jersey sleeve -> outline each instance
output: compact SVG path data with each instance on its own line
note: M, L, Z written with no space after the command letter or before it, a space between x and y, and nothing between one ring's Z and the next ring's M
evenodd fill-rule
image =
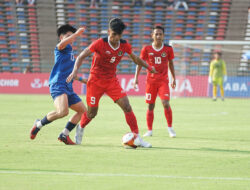
M170 60L174 59L174 52L172 47L171 46L169 47L168 60Z
M140 58L145 61L146 61L148 57L146 56L148 55L146 51L146 47L143 47L142 51L141 49Z
M98 49L102 48L102 39L99 39L90 44L89 49L92 53L97 51Z
M126 47L125 51L129 56L132 52L132 47L130 43L126 43Z

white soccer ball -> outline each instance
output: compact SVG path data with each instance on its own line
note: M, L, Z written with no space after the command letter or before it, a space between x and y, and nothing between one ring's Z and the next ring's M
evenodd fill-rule
M136 133L128 132L130 133L126 133L122 138L122 143L125 148L138 148L136 147L140 145L140 140L137 134Z

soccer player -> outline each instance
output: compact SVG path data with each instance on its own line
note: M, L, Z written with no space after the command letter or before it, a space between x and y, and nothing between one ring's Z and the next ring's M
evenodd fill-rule
M133 112L131 107L127 96L124 90L122 89L116 76L116 68L125 53L127 53L132 60L136 63L146 68L151 72L154 73L155 69L147 64L133 53L131 46L127 41L121 39L123 31L127 27L120 18L114 18L109 21L108 37L99 39L95 41L88 47L84 50L81 53L77 58L73 71L68 77L67 82L70 82L77 74L77 72L81 65L84 59L94 53L94 54L90 71L90 74L87 85L87 91L86 98L88 107L88 111L82 116L81 120L80 125L82 129L80 133L76 135L76 142L81 143L83 131L84 127L97 115L99 101L105 92L113 101L119 105L124 112L127 124L128 124L132 132L138 134L139 132L136 118ZM151 147L151 144L142 140L141 136L140 138L141 147Z
M217 97L217 88L218 84L220 88L220 92L222 101L224 101L224 93L223 82L225 82L227 81L227 77L226 64L224 60L222 59L221 58L222 55L221 52L217 52L215 53L214 54L214 59L211 61L210 66L210 70L208 80L209 83L213 83L213 101L216 101Z
M147 62L147 64L155 68L157 73L155 74L147 73L146 86L146 103L148 104L148 108L146 116L148 131L143 136L152 136L152 134L154 115L155 101L158 94L161 99L164 109L165 117L167 121L168 127L169 137L176 137L176 134L172 127L172 111L169 103L170 97L169 83L168 72L168 68L169 68L173 78L171 86L174 89L176 86L175 72L173 62L174 57L174 53L172 47L164 44L163 39L164 41L164 28L160 26L155 26L152 31L152 37L153 41L152 45L148 45L143 48L140 55L141 59ZM138 84L138 77L141 70L141 66L140 65L136 67L134 86L136 88Z
M55 57L55 65L54 65L49 78L50 93L54 101L54 105L56 110L48 113L44 118L40 120L36 120L30 132L30 138L35 139L37 134L41 129L44 126L48 124L57 119L67 116L70 108L76 112L69 120L65 128L61 133L58 138L58 139L66 144L71 145L76 144L70 139L69 134L70 132L76 125L80 120L82 114L87 110L85 106L81 100L78 96L73 90L72 85L72 81L69 83L65 82L67 77L72 71L74 66L75 60L73 51L71 46L75 39L83 33L85 29L83 28L76 29L70 25L66 24L58 28L57 33L60 40L56 47L54 51ZM76 76L75 78L81 81L86 83L86 80Z

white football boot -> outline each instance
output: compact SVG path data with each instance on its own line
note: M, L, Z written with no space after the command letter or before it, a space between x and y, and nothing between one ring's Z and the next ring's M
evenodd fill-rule
M138 135L139 141L138 147L149 148L153 147L152 146L151 144L145 141Z
M175 138L176 136L176 134L172 127L168 127L168 131L169 135L171 138Z
M76 144L81 144L82 143L82 139L84 132L84 128L81 128L79 124L76 126L76 130L75 139Z
M152 130L148 130L143 136L144 137L152 136Z

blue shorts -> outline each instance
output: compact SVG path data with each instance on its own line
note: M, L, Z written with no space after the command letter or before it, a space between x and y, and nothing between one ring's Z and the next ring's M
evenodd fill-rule
M68 98L68 105L70 106L79 102L81 102L81 100L79 96L73 91L73 88L71 82L70 84L54 83L50 85L50 93L54 101L55 99L55 98L63 94L67 94Z

